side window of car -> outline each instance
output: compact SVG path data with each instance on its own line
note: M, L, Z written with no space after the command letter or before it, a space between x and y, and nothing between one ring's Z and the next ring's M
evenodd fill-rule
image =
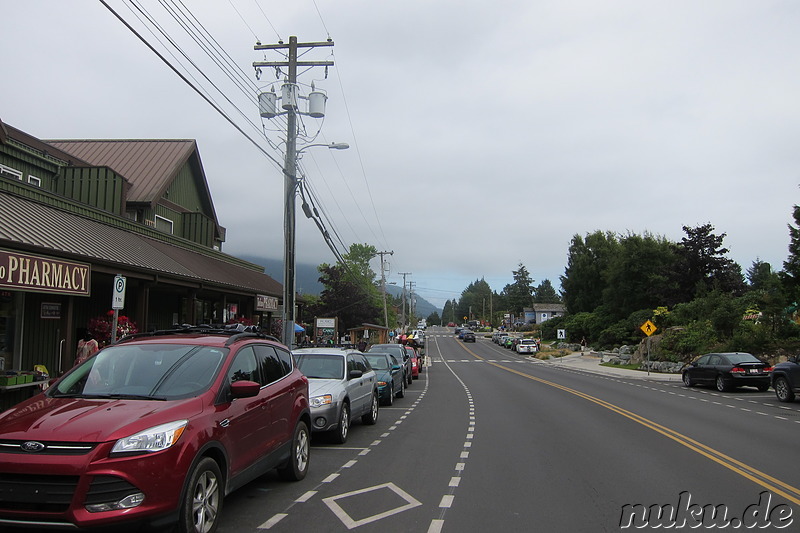
M710 357L709 355L705 355L698 359L696 364L699 365L707 365Z
M720 356L716 355L712 355L709 359L709 360L708 364L712 366L723 364Z
M256 358L256 354L250 345L241 349L237 354L228 372L228 377L231 383L243 380L253 381L264 385L259 375L259 370Z
M366 359L361 355L354 355L355 365L356 365L356 369L360 370L364 373L371 371L371 367Z
M345 377L349 378L349 376L350 372L357 369L353 354L351 354L347 356L347 376Z
M283 368L284 375L288 375L292 371L293 365L293 361L292 357L290 353L284 350L278 349L280 348L275 348L275 351L280 361Z
M272 346L264 345L255 345L256 356L261 370L261 375L264 376L264 384L272 383L279 380L286 375L284 368L275 350Z
M401 364L397 359L395 356L390 354L389 356L390 358L390 364L393 366L397 365L401 365Z

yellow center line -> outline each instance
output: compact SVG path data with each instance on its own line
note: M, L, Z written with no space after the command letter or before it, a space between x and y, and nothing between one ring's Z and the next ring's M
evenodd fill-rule
M473 352L460 342L461 347L478 360L482 360L495 367L531 380L553 387L582 398L621 415L650 429L684 446L709 459L800 506L800 489L773 477L733 458L715 449L678 432L616 405L583 392L489 361Z

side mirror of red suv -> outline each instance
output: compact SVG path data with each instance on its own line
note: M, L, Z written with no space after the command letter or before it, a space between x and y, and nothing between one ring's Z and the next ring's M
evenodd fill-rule
M239 380L241 381L236 381L231 384L231 394L233 398L244 398L256 396L259 392L261 385L256 382L245 380Z

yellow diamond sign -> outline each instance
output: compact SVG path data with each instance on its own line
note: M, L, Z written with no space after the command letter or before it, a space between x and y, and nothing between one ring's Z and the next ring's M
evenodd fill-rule
M655 325L649 320L648 319L645 323L640 326L640 328L647 336L651 336L656 330L657 329Z

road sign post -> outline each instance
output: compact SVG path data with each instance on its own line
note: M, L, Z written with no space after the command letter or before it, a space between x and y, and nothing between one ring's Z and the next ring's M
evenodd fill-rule
M646 360L647 370L647 375L650 376L650 343L651 335L654 334L657 328L649 319L645 323L640 326L640 328L647 336L646 350L647 354Z
M117 339L117 334L119 310L124 308L125 300L126 282L126 278L120 275L115 275L112 293L112 302L113 318L111 336L111 344L115 343Z

